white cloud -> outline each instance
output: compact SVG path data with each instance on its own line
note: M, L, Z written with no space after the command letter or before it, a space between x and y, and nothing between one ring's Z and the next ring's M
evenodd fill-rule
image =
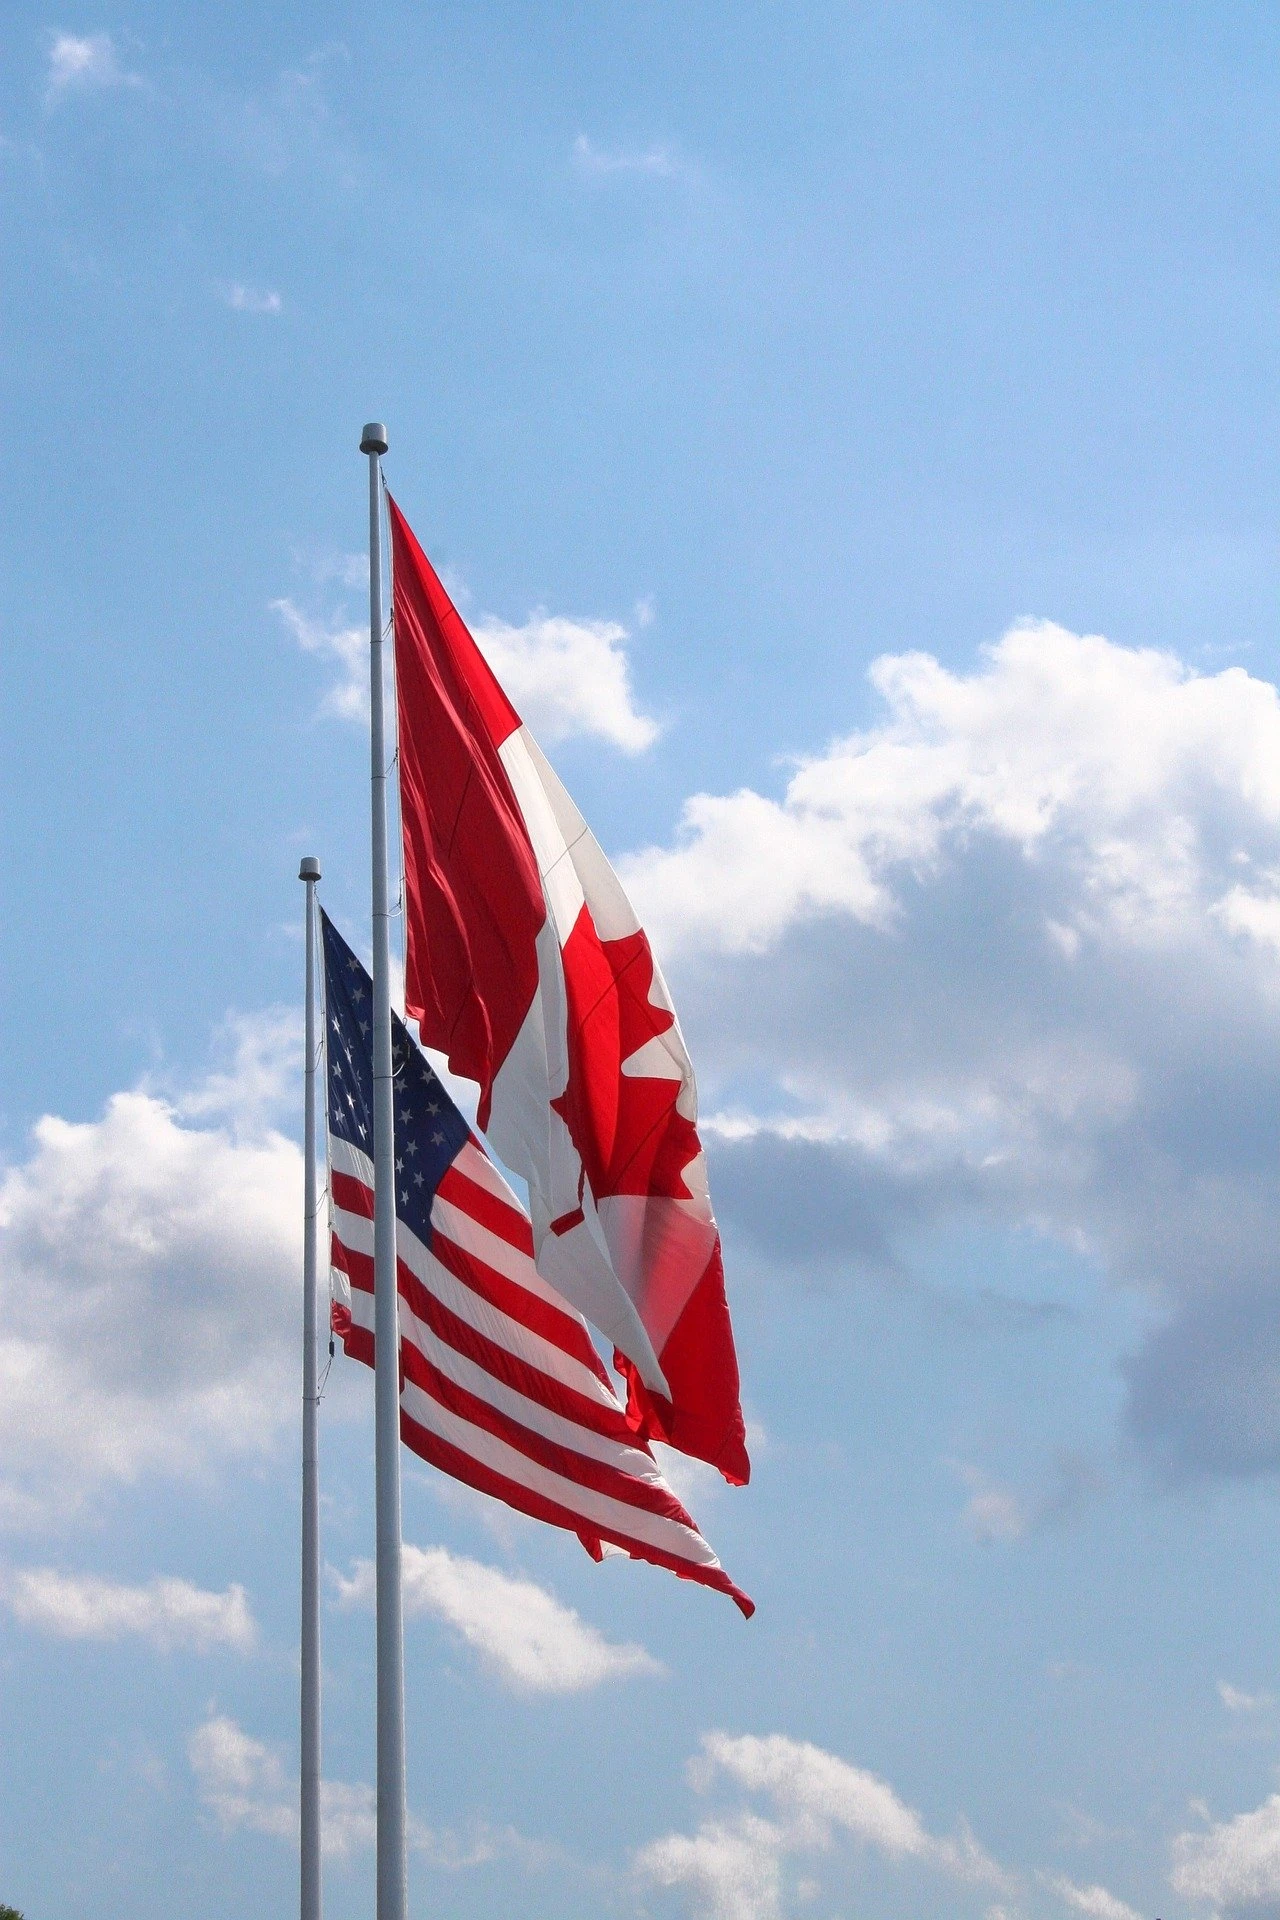
M471 625L475 640L523 718L538 737L551 745L572 738L599 738L629 754L641 753L658 738L659 727L635 705L625 644L629 630L616 622L567 619L538 611L519 627L489 616ZM321 621L304 612L291 598L279 598L270 604L303 650L338 664L339 677L324 698L320 713L368 725L368 623L350 626L339 620Z
M694 1911L710 1920L778 1920L782 1912L782 1858L790 1849L790 1837L780 1825L748 1812L729 1819L703 1821L694 1835L671 1833L646 1845L636 1856L635 1867L641 1879L663 1887L686 1887L694 1899Z
M214 1713L192 1733L188 1742L188 1756L202 1801L225 1831L245 1830L295 1842L299 1823L297 1783L286 1771L279 1750L251 1737L230 1717ZM367 1784L325 1780L321 1785L321 1845L325 1855L341 1859L376 1842L376 1792Z
M1174 1842L1174 1869L1170 1880L1176 1892L1189 1899L1206 1901L1218 1909L1250 1911L1264 1902L1280 1902L1280 1794L1273 1794L1260 1807L1226 1822L1211 1824L1206 1832L1183 1832Z
M603 149L594 144L586 134L578 134L573 146L573 162L579 172L591 178L607 178L621 175L646 176L653 178L671 178L681 171L676 158L668 147L659 143L644 149Z
M18 1622L62 1638L113 1641L129 1636L141 1637L162 1651L184 1649L202 1653L225 1647L242 1654L252 1651L258 1632L243 1587L235 1583L223 1592L204 1590L183 1579L159 1577L144 1585L121 1584L97 1576L68 1576L50 1568L25 1568L0 1579L0 1595Z
M879 660L871 676L884 705L880 721L798 765L779 798L752 791L690 799L673 846L644 849L618 864L658 945L713 1099L708 1131L714 1193L726 1227L784 1269L904 1272L928 1228L960 1220L1051 1235L1149 1299L1149 1333L1128 1365L1127 1427L1164 1474L1268 1472L1280 1464L1280 1302L1270 1277L1280 1172L1265 1144L1275 1129L1274 1086L1265 1066L1280 1046L1280 983L1274 967L1280 867L1280 697L1241 669L1198 675L1167 655L1024 624L960 674L921 654Z
M702 1821L695 1835L668 1834L640 1849L633 1864L642 1881L689 1888L696 1912L710 1920L781 1920L785 1859L829 1850L840 1835L897 1862L914 1862L962 1882L1004 1888L1012 1885L1011 1876L985 1853L962 1823L953 1836L935 1836L883 1779L811 1744L782 1736L734 1736L717 1731L703 1736L702 1750L689 1769L693 1785L704 1792L724 1780L773 1802L771 1818L746 1808Z
M237 1028L238 1064L181 1100L142 1090L115 1094L99 1119L79 1123L48 1115L35 1124L28 1158L0 1172L0 1519L35 1522L72 1509L92 1487L150 1472L197 1476L231 1458L259 1452L291 1418L301 1240L302 1164L298 1148L263 1121L269 1086L282 1083L278 1024L269 1018ZM183 1117L217 1112L224 1124L196 1126Z
M955 1470L971 1492L964 1511L965 1524L975 1539L984 1542L1002 1542L1020 1539L1027 1532L1030 1520L1025 1504L1015 1492L992 1481L977 1467L960 1463Z
M1058 1894L1070 1910L1088 1916L1090 1920L1141 1920L1134 1909L1100 1885L1080 1885L1063 1876L1045 1876L1045 1884Z
M697 1777L705 1780L718 1771L752 1792L769 1794L780 1811L802 1826L812 1822L815 1834L832 1827L893 1858L918 1857L967 1879L1003 1884L1007 1877L963 1828L955 1837L939 1838L929 1835L917 1813L903 1803L884 1780L815 1746L780 1735L735 1737L720 1732L704 1735Z
M407 1544L404 1549L404 1604L407 1618L431 1614L454 1628L494 1674L517 1691L538 1694L578 1692L615 1680L662 1674L662 1667L641 1645L613 1642L535 1583L439 1548L423 1550ZM342 1604L372 1605L374 1590L373 1563L360 1560L349 1579L336 1576Z
M1057 1874L1017 1875L989 1856L962 1820L951 1835L939 1835L878 1776L812 1744L782 1736L733 1736L717 1731L703 1736L701 1750L687 1769L692 1786L703 1794L728 1784L771 1803L767 1815L746 1804L705 1817L693 1834L668 1833L640 1848L632 1863L639 1882L686 1891L698 1920L779 1920L820 1895L821 1884L797 1863L833 1852L841 1838L877 1855L889 1865L920 1870L977 1893L986 1888L1013 1900L1013 1906L988 1905L988 1920L1011 1920L1036 1882L1053 1892L1070 1911L1101 1920L1138 1920L1132 1908L1101 1885L1081 1885Z
M231 283L221 289L221 295L226 305L234 311L260 315L279 315L283 309L282 297L278 291L257 288L241 283Z
M227 1065L213 1070L195 1086L175 1089L145 1084L145 1091L166 1093L181 1121L219 1118L230 1125L238 1138L262 1138L271 1120L298 1098L304 1066L299 1014L295 1008L271 1007L252 1014L229 1013L214 1037L214 1053L229 1057Z
M193 1731L188 1741L188 1755L201 1798L226 1831L242 1828L291 1840L297 1831L298 1813L279 1753L248 1735L229 1716L214 1714Z
M324 696L320 709L322 715L367 725L369 717L369 630L367 624L354 626L321 622L304 613L291 599L283 598L271 602L271 609L279 615L303 650L336 663L340 670L340 677Z
M689 946L726 952L763 950L799 921L835 912L884 930L903 923L902 883L932 877L978 835L988 835L1030 861L1053 858L1062 868L1071 910L1056 931L1145 943L1175 937L1223 896L1204 831L1214 811L1270 848L1280 819L1280 708L1275 689L1237 669L1197 677L1167 654L1127 649L1046 624L1017 626L988 652L980 672L957 676L923 653L881 658L870 679L889 708L885 722L801 763L780 802L745 789L731 796L696 795L686 804L678 847L633 855L625 876L669 951Z
M635 707L625 646L629 631L617 622L574 620L536 612L520 627L488 617L473 627L475 639L517 710L537 737L550 745L575 736L600 738L630 754L641 752L656 741L659 726Z
M1036 1530L1075 1518L1105 1490L1106 1480L1094 1463L1079 1454L1063 1451L1056 1455L1033 1492L1021 1493L992 1479L981 1467L958 1460L948 1463L969 1492L963 1515L964 1524L975 1540L984 1543L1013 1542Z
M201 1801L225 1832L248 1831L296 1844L299 1826L298 1787L292 1768L287 1771L280 1750L248 1735L235 1720L212 1709L207 1719L190 1734L187 1751ZM376 1790L366 1783L323 1780L320 1791L322 1849L326 1856L342 1859L376 1844ZM448 1830L433 1830L409 1815L408 1844L437 1866L453 1871L483 1864L501 1852L528 1853L533 1851L515 1832L493 1832L480 1825L466 1841Z
M50 49L45 102L52 105L70 93L140 85L140 77L121 68L112 35L104 31L83 37L59 31L54 35Z
M1229 1712L1240 1714L1253 1714L1267 1711L1276 1705L1275 1695L1268 1693L1250 1694L1222 1680L1218 1685L1218 1692L1223 1705Z

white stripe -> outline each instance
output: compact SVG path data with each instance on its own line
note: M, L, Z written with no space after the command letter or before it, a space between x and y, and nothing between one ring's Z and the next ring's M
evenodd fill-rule
M507 1279L562 1314L589 1339L585 1321L571 1308L560 1294L539 1276L531 1257L478 1220L461 1205L436 1194L431 1211L431 1227Z
M696 1565L718 1570L718 1558L695 1528L614 1499L547 1469L497 1436L445 1408L410 1379L405 1382L401 1404L412 1419L480 1463L561 1506L590 1523L607 1526ZM369 1332L373 1332L373 1300L358 1291L353 1296L352 1322ZM642 1456L647 1469L644 1482L672 1491L650 1456ZM576 1451L587 1451L582 1442L594 1436L576 1428ZM489 1388L499 1384L484 1376Z
M414 1347L448 1379L494 1408L500 1414L565 1447L598 1461L624 1476L672 1492L650 1454L558 1414L509 1385L440 1339L402 1296L400 1304L402 1341ZM352 1311L354 1322L373 1332L373 1296L361 1289L354 1289ZM612 1411L624 1411L615 1397Z
M453 1163L458 1170L487 1190L490 1194L506 1203L527 1223L526 1211L504 1177L482 1148L475 1141L468 1139Z
M705 1540L691 1528L626 1504L567 1479L538 1464L487 1431L457 1417L407 1379L402 1396L402 1406L414 1421L483 1465L595 1525L605 1527L707 1570L719 1570L721 1564Z
M335 1205L332 1211L332 1224L334 1235L343 1246L354 1252L367 1254L371 1259L373 1254L373 1234L374 1222L363 1215L350 1212Z
M592 1369L487 1302L443 1267L401 1221L397 1241L398 1256L431 1294L460 1319L501 1348L600 1405L611 1406L617 1403L610 1389ZM333 1230L343 1246L372 1258L374 1222L367 1218L335 1209Z
M330 1163L333 1170L356 1179L372 1190L374 1182L374 1166L372 1158L341 1137L330 1133Z
M498 1413L564 1447L595 1460L623 1476L669 1492L655 1461L647 1452L558 1413L511 1386L440 1339L429 1326L417 1318L408 1302L402 1302L405 1341L413 1346L448 1379L494 1408ZM615 1398L613 1411L620 1416L624 1410Z

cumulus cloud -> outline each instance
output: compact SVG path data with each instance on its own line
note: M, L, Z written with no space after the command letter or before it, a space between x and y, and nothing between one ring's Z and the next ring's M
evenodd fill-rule
M1206 844L1210 814L1271 847L1280 816L1280 771L1273 760L1280 713L1275 689L1235 667L1215 676L1196 675L1165 653L1128 649L1046 624L1024 624L989 649L978 673L954 675L925 653L881 658L870 672L889 713L880 727L848 737L798 767L781 802L745 790L727 797L697 795L686 804L680 845L633 857L627 876L668 948L690 943L729 951L762 951L796 921L835 911L882 930L903 924L904 906L896 882L931 878L977 837L987 836L1030 861L1054 859L1065 883L1061 925L1070 933L1145 943L1175 937L1228 892L1218 881L1224 849Z
M749 790L689 800L674 844L633 853L621 871L669 967L712 1099L707 1129L719 1213L777 1266L902 1273L904 1245L931 1227L962 1220L1051 1234L1148 1298L1152 1330L1128 1366L1127 1427L1163 1473L1271 1471L1280 1466L1280 1296L1274 1284L1273 1223L1280 1204L1280 1095L1268 1066L1280 1045L1275 933L1280 920L1280 702L1274 687L1238 669L1198 675L1172 657L1042 625L1017 626L964 674L920 653L879 660L870 676L883 708L877 723L797 765L779 797Z
M552 745L570 738L596 738L629 754L641 753L658 738L658 724L636 707L625 645L629 629L615 622L568 619L536 611L520 626L489 617L473 623L474 638L524 719L538 738ZM306 613L290 598L281 598L270 604L303 650L335 664L340 672L321 704L322 715L368 724L368 624L350 625L341 619L319 620Z
M517 1691L535 1694L577 1693L613 1680L662 1674L662 1667L641 1645L612 1642L539 1585L438 1547L425 1550L405 1544L403 1574L406 1617L434 1615L456 1630L494 1675ZM374 1569L372 1562L358 1561L350 1578L335 1576L343 1605L373 1605Z
M598 738L630 754L641 752L657 740L658 725L635 707L626 648L628 629L616 622L577 620L536 612L520 627L488 617L473 627L475 639L518 711L539 739L551 745L572 737Z
M695 1834L668 1834L650 1843L636 1855L635 1868L642 1881L689 1890L695 1911L709 1920L780 1920L784 1891L784 1863L788 1856L827 1851L842 1836L895 1862L913 1861L958 1880L1000 1889L1011 1885L1011 1876L984 1852L963 1824L952 1837L930 1834L920 1817L881 1778L809 1743L782 1736L734 1736L717 1731L704 1736L700 1753L689 1768L692 1784L702 1792L724 1781L773 1802L768 1817L749 1807L703 1821Z
M298 1789L295 1772L286 1766L280 1749L251 1737L232 1717L214 1711L189 1737L187 1752L201 1802L225 1833L248 1830L296 1845L299 1826ZM322 1851L328 1856L340 1860L376 1844L376 1791L370 1784L323 1780L320 1789ZM509 1831L491 1832L481 1826L466 1840L447 1830L433 1830L411 1815L408 1824L408 1844L437 1866L453 1870L484 1864L501 1852L527 1852L519 1836Z
M710 1920L777 1920L782 1911L782 1859L790 1849L790 1837L781 1825L746 1811L726 1820L711 1819L702 1822L694 1835L670 1833L646 1845L636 1857L636 1869L642 1879L667 1888L680 1887L690 1891L696 1912Z
M263 1117L285 1056L278 1016L234 1028L235 1064L183 1098L142 1089L113 1095L99 1118L78 1123L47 1115L34 1126L28 1157L0 1172L0 1519L35 1521L72 1510L91 1488L148 1473L200 1475L216 1463L264 1449L291 1414L302 1189L301 1154Z
M111 33L102 32L81 36L59 31L53 37L50 49L45 102L52 106L69 94L125 86L141 85L139 77L122 69Z
M223 1648L246 1654L256 1645L257 1631L244 1588L236 1583L221 1592L206 1590L180 1578L159 1577L144 1585L122 1584L92 1575L67 1575L50 1568L25 1568L0 1577L0 1596L19 1623L65 1639L115 1641L132 1635L146 1640L162 1652L180 1649L203 1653Z
M1183 1832L1174 1842L1174 1869L1170 1881L1176 1891L1188 1899L1208 1901L1216 1910L1243 1914L1272 1912L1280 1898L1280 1794L1273 1794L1257 1809L1236 1816L1229 1821L1210 1824L1205 1832Z

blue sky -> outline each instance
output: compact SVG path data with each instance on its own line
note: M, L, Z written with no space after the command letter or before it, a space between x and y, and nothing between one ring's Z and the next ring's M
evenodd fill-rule
M365 418L388 420L390 485L630 886L660 949L697 1067L757 1464L750 1490L681 1483L757 1618L648 1569L606 1563L406 1467L413 1912L718 1920L1200 1920L1280 1914L1280 1671L1271 1598L1280 1575L1280 722L1276 523L1280 518L1280 22L1267 7L296 6L53 14L16 3L0 68L5 275L3 1026L0 1059L0 1893L29 1917L286 1914L294 1905L301 853L322 857L326 906L357 945L367 939L367 746L359 694ZM369 1379L337 1363L324 1409L329 1914L370 1911L373 1756Z

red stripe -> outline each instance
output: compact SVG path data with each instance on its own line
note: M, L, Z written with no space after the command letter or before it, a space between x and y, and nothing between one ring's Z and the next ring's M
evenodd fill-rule
M461 1171L456 1161L446 1171L437 1188L439 1196L460 1209L486 1228L532 1259L533 1255L533 1240L530 1221L515 1205L494 1194Z
M412 1311L441 1341L522 1396L571 1422L625 1445L634 1445L636 1437L620 1405L603 1406L482 1334L455 1314L402 1265L401 1270L401 1292Z
M374 1196L372 1188L354 1176L331 1169L330 1181L332 1198L335 1205L345 1211L371 1219L374 1217Z
M629 1446L635 1444L636 1436L621 1407L606 1407L553 1377L484 1334L454 1313L402 1261L399 1266L400 1293L416 1316L447 1345L516 1392L573 1423ZM353 1249L341 1247L342 1259L332 1262L347 1274L352 1288L370 1296L374 1293L372 1257Z
M371 1258L347 1247L340 1239L336 1231L331 1236L331 1266L342 1272L346 1273L352 1285L372 1294L373 1288L372 1272L373 1266Z
M402 1408L401 1429L403 1442L423 1460L452 1476L541 1521L578 1533L583 1525L582 1517L501 1475L419 1425ZM590 1521L591 1534L618 1546L635 1558L664 1567L685 1579L707 1586L731 1596L747 1619L755 1612L754 1603L733 1583L723 1569L703 1568L635 1539L622 1532Z
M374 1337L372 1331L364 1328L352 1321L348 1329L342 1336L344 1351L348 1356L361 1362L372 1369L374 1365Z
M443 1471L533 1517L577 1534L587 1551L597 1558L592 1542L606 1539L637 1558L729 1595L748 1619L755 1606L722 1569L705 1569L585 1517L514 1482L427 1431L401 1409L402 1439L418 1456ZM523 1441L539 1439L443 1378L416 1346L405 1342L402 1359L409 1377L456 1413L536 1459L538 1453ZM504 1378L508 1366L540 1389L532 1398L573 1420L572 1403L581 1398L497 1348L491 1349L500 1366L486 1369ZM352 1322L342 1336L345 1354L373 1368L375 1355L373 1332ZM646 1510L662 1512L647 1501L630 1498L632 1490L651 1491L618 1470L602 1469L611 1484L596 1488ZM432 1311L428 1320L453 1321L460 1333L472 1335L480 1346L493 1347L443 1308L402 1265L401 1274ZM368 1276L351 1274L352 1283L372 1293L372 1261L341 1247L354 1266L368 1269ZM614 1438L612 1427L601 1424L607 1413L590 1402L581 1403L592 1417L578 1423ZM698 1531L673 1495L665 1516ZM563 1463L567 1450L545 1442L547 1453ZM564 1476L591 1485L586 1475L575 1471ZM634 1444L634 1437L624 1424L619 1438ZM574 1454L574 1465L599 1465ZM564 1471L544 1457L540 1463ZM518 1376L509 1382L523 1392Z
M591 1370L613 1392L613 1384L581 1320L495 1270L477 1254L473 1254L448 1237L443 1227L432 1231L430 1250L443 1267L478 1297ZM344 1258L332 1261L366 1292L373 1289L371 1257L344 1246ZM362 1206L344 1209L371 1218L373 1213ZM359 1279L351 1261L360 1262L358 1270L363 1277ZM370 1189L359 1187L361 1194L369 1195ZM475 1192L475 1183L465 1182Z
M698 1531L670 1489L650 1485L619 1466L611 1466L553 1441L516 1421L443 1375L420 1349L405 1342L402 1349L406 1377L458 1418L493 1435L547 1470L617 1501Z
M579 1363L590 1368L605 1384L610 1384L601 1361L581 1321L493 1269L480 1256L473 1254L438 1230L432 1233L431 1252L445 1269L478 1296Z

